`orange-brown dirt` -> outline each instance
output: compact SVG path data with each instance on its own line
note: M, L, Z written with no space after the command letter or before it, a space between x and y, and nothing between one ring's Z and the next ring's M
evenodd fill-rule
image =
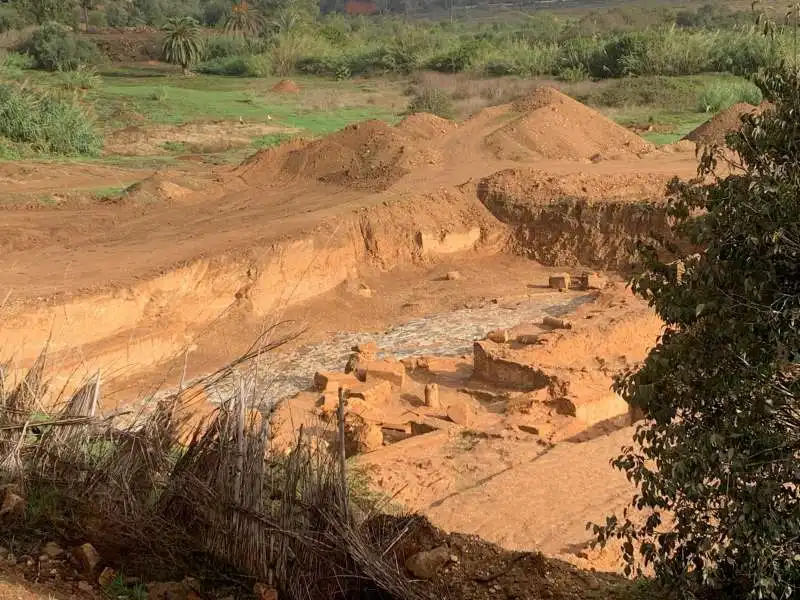
M516 160L547 159L581 160L598 160L614 156L642 154L654 150L653 146L637 135L618 125L598 112L572 99L553 88L543 87L514 102L511 109L519 115L485 138L486 145L498 158Z
M739 130L742 124L741 120L744 115L756 113L763 109L761 106L757 107L747 103L738 103L725 110L717 114L708 121L704 123L686 135L684 139L689 140L702 145L724 145L728 134Z
M520 195L534 201L572 195L578 187L600 207L608 197L652 199L662 178L695 174L696 157L689 151L631 153L597 162L528 155L515 160L498 158L485 142L512 121L541 111L590 110L546 90L530 97L548 100L528 114L521 105L492 107L456 126L429 115L410 117L396 127L373 121L353 126L320 140L292 142L258 153L237 168L221 167L203 173L187 162L185 176L173 169L157 173L97 166L12 165L0 170L7 183L4 193L43 193L145 180L118 201L20 208L12 203L6 204L0 229L1 262L0 287L4 318L0 344L12 348L21 364L31 361L48 338L54 351L80 346L80 365L125 361L125 376L138 375L191 349L222 359L219 341L198 342L209 329L216 331L222 315L226 332L250 332L282 306L303 305L365 274L433 265L460 256L466 262L512 250L550 264L581 262L613 267L626 255L622 243L606 245L617 249L609 259L590 255L603 252L606 232L626 233L612 210L607 211L607 227L596 228L569 211L558 218L571 226L560 232L556 252L547 252L547 238L539 236L533 251L519 241L517 222L510 222L497 211L497 193L486 196L484 190L509 189L504 198L515 203ZM552 138L579 139L585 124L579 120L551 131ZM617 125L601 122L610 139L622 139L617 151L634 135ZM387 304L381 318L386 324L406 317L396 305ZM334 321L316 320L325 330L344 322L339 314ZM366 311L379 300L364 300ZM641 215L622 216L634 223ZM346 322L358 329L356 316Z
M283 79L276 83L271 89L274 92L279 93L298 94L301 90L298 84L291 80L287 79Z
M608 463L631 433L625 403L609 389L614 373L641 360L657 337L661 323L612 275L612 286L593 292L547 290L548 276L570 264L620 268L631 255L626 243L659 224L651 215L663 197L662 183L671 176L692 177L698 167L694 153L678 145L668 152L652 151L646 142L553 91L536 91L522 103L489 108L455 127L427 114L410 117L396 127L375 121L352 126L320 140L291 142L257 154L237 168L221 167L208 173L167 171L156 173L95 166L3 165L11 194L36 193L141 181L119 201L30 207L7 203L0 226L0 348L11 348L18 365L28 365L49 339L58 390L68 377L102 368L115 389L103 395L111 404L127 403L159 384L175 384L187 359L189 377L214 369L247 348L264 324L287 318L309 324L309 331L289 347L334 338L337 333L375 331L431 314L491 306L512 312L522 302L553 296L576 302L589 293L592 299L572 312L570 330L554 330L539 322L524 321L461 356L430 356L391 365L405 380L376 401L374 386L352 399L348 409L382 432L384 444L354 458L373 485L397 503L424 513L445 530L477 533L510 549L543 550L584 566L615 569L616 553L587 553L585 521L599 521L629 498L633 489ZM331 439L319 392L305 391L283 403L279 411L279 438L287 444L300 424ZM438 384L439 406L425 406L425 385ZM468 344L474 333L452 330ZM503 582L508 591L519 587L518 580ZM376 377L365 371L368 387Z
M544 552L580 564L612 569L619 567L612 549L588 559L586 521L602 522L606 515L627 505L634 490L623 474L613 470L608 463L631 435L627 405L611 389L613 375L643 359L659 337L661 324L644 302L634 298L622 285L611 285L568 317L573 327L568 330L552 330L537 323L522 323L508 332L510 342L476 342L473 356L452 358L430 356L404 361L407 377L403 385L393 385L391 396L368 396L350 401L347 409L384 430L384 446L359 456L358 463L378 490L403 508L423 513L445 530L476 534L507 549ZM283 405L278 414L279 440L288 444L299 425L334 442L335 432L329 420L331 407L320 403L318 392L303 392ZM540 372L542 381L520 389L517 373L522 370ZM439 406L426 406L424 388L433 382L438 385ZM499 360L493 366L478 366L479 356L488 352ZM514 342L520 336L537 337L535 344ZM366 386L376 384L367 366Z

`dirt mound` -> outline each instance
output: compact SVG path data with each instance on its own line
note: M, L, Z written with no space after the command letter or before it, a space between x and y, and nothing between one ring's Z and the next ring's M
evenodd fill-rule
M287 79L283 79L274 85L271 89L274 92L279 93L292 94L296 94L300 92L300 88L294 81Z
M542 159L582 160L645 153L652 150L653 146L627 129L618 125L598 112L549 87L536 89L511 105L511 109L522 115L485 137L484 143L497 158L518 161Z
M422 147L420 137L412 135L377 119L349 126L326 137L301 145L289 144L272 151L263 152L248 160L241 173L250 175L251 184L258 179L272 180L276 175L293 178L306 178L341 186L372 191L383 191L418 165L435 162L438 156L434 150Z
M457 125L453 122L430 113L416 113L406 117L397 124L397 128L403 131L423 138L430 139L449 133L454 130Z
M154 202L171 202L185 200L194 192L187 188L166 179L158 175L154 175L132 185L125 189L120 199L124 202L139 202L143 203Z
M738 103L721 112L686 135L683 139L692 141L698 144L707 145L724 145L726 136L730 133L739 130L741 123L741 118L745 115L759 112L764 109L761 106L757 107L747 103Z
M634 584L617 575L584 571L559 560L546 558L540 553L507 551L476 536L444 533L419 516L399 518L380 516L370 520L366 527L375 531L375 538L387 537L386 544L391 543L391 552L398 565L409 564L408 559L422 552L434 555L442 548L446 549L444 565L435 570L434 578L429 582L417 582L422 590L440 588L450 597L466 600L478 600L503 597L531 600L541 598L556 600L576 600L580 598L601 598L617 599L625 598ZM388 537L388 533L405 530L407 535L394 539Z

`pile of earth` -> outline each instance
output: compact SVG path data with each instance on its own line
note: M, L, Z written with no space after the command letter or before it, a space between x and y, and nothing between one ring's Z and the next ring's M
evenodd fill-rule
M448 134L456 128L456 124L452 121L443 118L433 114L421 112L409 115L397 124L397 129L407 133L427 139L431 139Z
M244 164L239 174L256 184L259 180L272 181L276 177L295 179L309 179L350 188L371 191L383 191L419 165L437 163L439 156L435 150L423 144L424 137L378 120L372 120L354 124L323 138L302 144L286 144L275 150L258 153Z
M126 204L134 203L173 202L187 199L194 191L167 179L159 174L155 174L132 185L125 189L120 197L112 200L113 202Z
M407 532L404 536L394 539L391 549L393 561L409 569L411 575L419 579L420 587L439 590L446 597L467 600L486 600L498 598L514 598L528 600L547 598L553 600L619 599L629 597L632 583L615 574L585 571L560 560L547 558L538 552L518 552L505 550L476 536L453 533L448 534L434 527L425 518L380 516L372 519L368 526L377 530Z
M756 106L746 103L738 103L722 111L686 135L683 139L689 140L701 145L724 145L728 134L739 130L742 123L742 117L749 114L756 114L764 109L765 105Z
M274 93L296 94L300 92L300 88L294 81L287 79L283 79L274 85L271 89Z
M516 113L520 115L483 139L486 146L498 159L521 161L542 159L583 160L642 154L653 150L653 146L645 140L594 110L576 101L551 87L540 87L511 104L511 114Z

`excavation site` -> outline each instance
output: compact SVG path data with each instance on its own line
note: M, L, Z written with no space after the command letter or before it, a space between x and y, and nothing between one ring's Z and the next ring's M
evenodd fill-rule
M62 493L59 529L45 528L48 539L28 540L30 560L7 575L34 595L3 598L134 597L96 595L119 579L119 590L147 583L145 599L238 599L240 588L260 598L310 598L633 598L615 543L595 548L590 524L628 507L637 487L610 463L631 440L640 417L614 389L614 377L641 364L660 337L664 323L626 284L636 267L637 244L673 236L665 207L669 181L697 176L699 138L658 146L554 88L542 84L510 103L488 107L459 122L420 112L393 123L367 119L323 136L291 138L233 164L168 166L151 171L117 165L3 164L0 181L27 195L125 180L125 190L110 200L0 206L0 347L4 352L0 394L9 412L0 439L15 441L5 464L25 464L28 443L39 467L35 481L72 482ZM229 564L232 579L200 590L202 574L186 548ZM16 500L32 503L29 482L5 485L2 514L13 515ZM52 557L34 547L50 538ZM73 557L48 572L62 551Z

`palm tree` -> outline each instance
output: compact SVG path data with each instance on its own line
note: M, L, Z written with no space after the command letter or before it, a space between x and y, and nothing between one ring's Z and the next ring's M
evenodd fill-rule
M203 54L203 40L200 25L196 20L190 17L170 18L163 28L165 36L162 48L162 56L167 62L180 65L184 75L188 74L190 66L199 61Z
M264 27L264 20L261 14L252 8L246 0L242 0L232 6L231 12L226 21L224 28L225 32L234 35L240 35L246 38L250 38L258 36Z

